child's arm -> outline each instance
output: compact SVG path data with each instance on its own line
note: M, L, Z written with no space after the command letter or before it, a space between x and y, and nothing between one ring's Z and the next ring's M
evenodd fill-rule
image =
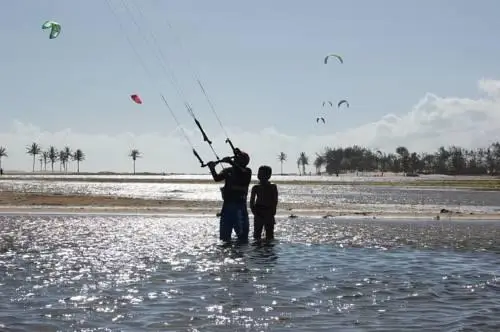
M273 200L272 204L273 210L273 215L277 214L276 213L278 201L278 190L276 184L273 184Z
M255 207L256 191L257 185L254 185L251 190L250 201L250 208L253 214L255 215Z

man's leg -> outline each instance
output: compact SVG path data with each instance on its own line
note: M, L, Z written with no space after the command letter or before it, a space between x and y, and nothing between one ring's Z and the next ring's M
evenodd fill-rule
M231 240L231 235L233 227L234 219L234 209L232 209L231 205L227 203L224 203L221 212L220 218L219 239L225 242L230 242Z
M235 230L237 235L240 242L248 242L249 228L249 220L247 207L246 202L238 203L237 206L236 216L235 223Z

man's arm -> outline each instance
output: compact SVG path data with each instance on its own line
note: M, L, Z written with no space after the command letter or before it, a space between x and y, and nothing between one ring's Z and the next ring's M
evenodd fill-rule
M242 167L236 163L234 161L231 157L224 157L221 161L229 164L233 167L238 169L242 171L245 171L246 169L246 167Z
M225 178L225 169L224 169L219 173L216 172L214 163L208 163L207 165L209 168L214 181L219 182L224 180Z

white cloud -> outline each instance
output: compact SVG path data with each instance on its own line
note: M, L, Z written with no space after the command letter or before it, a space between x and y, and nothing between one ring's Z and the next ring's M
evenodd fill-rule
M412 151L432 151L442 145L447 146L453 144L471 148L488 145L493 141L500 140L500 81L484 79L478 82L478 88L485 96L478 99L441 97L428 92L408 113L399 115L387 114L378 121L330 135L311 135L303 137L298 137L285 134L273 127L264 128L258 132L248 132L242 129L234 128L227 130L233 141L251 154L251 166L255 169L261 164L268 164L278 169L277 155L281 150L288 154L289 160L285 166L285 171L292 172L296 169L295 160L300 151L304 151L314 158L314 152L320 152L327 146L344 146L356 144L392 152L399 145L407 146ZM132 164L126 153L134 146L144 154L143 158L137 161L137 171L168 172L204 172L208 170L200 168L180 130L167 134L153 133L141 134L125 133L115 136L104 134L99 135L87 134L67 129L55 133L47 132L34 125L14 121L10 131L0 133L0 145L7 147L9 155L4 161L4 169L30 170L31 166L30 157L25 153L26 145L35 140L45 148L51 145L61 148L67 145L74 148L80 148L86 153L87 159L81 166L81 171L98 171L102 170L123 171L130 171ZM207 160L214 157L206 144L200 141L201 135L195 131L186 132L199 151ZM213 137L215 149L222 155L229 153L229 147L223 143L226 137Z

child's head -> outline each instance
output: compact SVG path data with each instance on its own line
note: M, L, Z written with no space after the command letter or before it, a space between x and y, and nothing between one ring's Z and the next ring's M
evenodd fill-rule
M260 166L258 170L258 179L262 182L268 182L271 177L272 173L272 169L270 166L264 165L262 166Z

